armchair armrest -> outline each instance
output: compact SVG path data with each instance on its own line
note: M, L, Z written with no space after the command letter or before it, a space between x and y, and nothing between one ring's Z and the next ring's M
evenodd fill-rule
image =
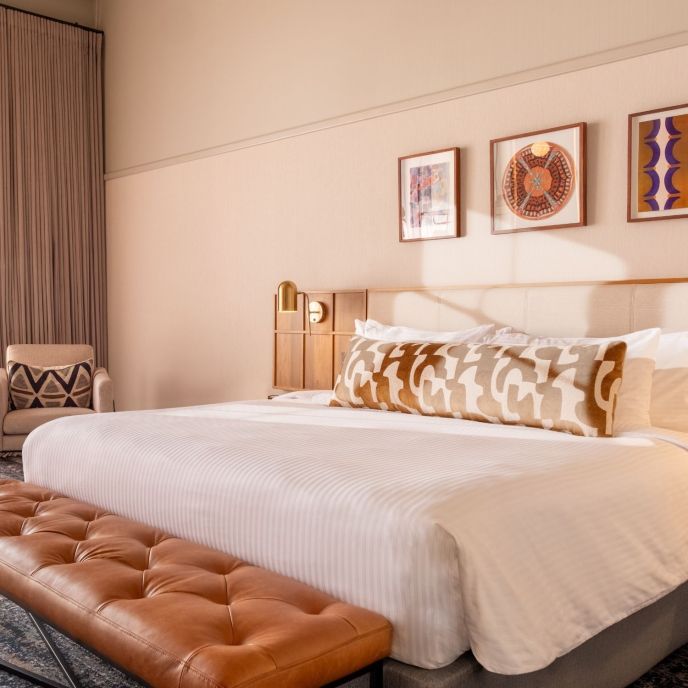
M100 367L95 370L93 378L92 401L93 410L98 413L111 412L114 410L114 402L113 383L108 373L104 368Z
M8 377L6 369L0 367L0 437L3 433L2 430L4 421L4 417L9 409L9 388Z

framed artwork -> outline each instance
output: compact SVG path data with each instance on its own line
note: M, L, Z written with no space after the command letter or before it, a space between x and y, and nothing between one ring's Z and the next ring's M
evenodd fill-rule
M628 189L627 218L629 222L681 218L688 218L688 104L631 114L628 121Z
M492 234L498 234L536 230L584 226L586 222L586 123L579 123L492 140L490 145Z
M399 240L403 242L436 239L459 237L459 208L460 150L456 147L398 158L399 207Z

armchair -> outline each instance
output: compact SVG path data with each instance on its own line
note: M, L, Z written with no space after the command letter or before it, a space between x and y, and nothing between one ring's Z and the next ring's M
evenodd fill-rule
M113 411L113 384L105 368L95 368L92 381L91 408L57 407L9 410L9 384L7 370L0 367L0 452L20 451L28 434L39 425L60 417ZM58 366L67 365L94 358L93 347L86 345L26 345L8 346L5 361L17 361L28 365L41 366Z

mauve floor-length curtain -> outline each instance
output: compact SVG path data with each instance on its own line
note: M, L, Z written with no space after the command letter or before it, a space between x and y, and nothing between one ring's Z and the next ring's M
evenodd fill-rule
M0 350L3 355L8 343L89 343L95 348L98 365L107 365L107 333L102 111L102 34L0 7Z

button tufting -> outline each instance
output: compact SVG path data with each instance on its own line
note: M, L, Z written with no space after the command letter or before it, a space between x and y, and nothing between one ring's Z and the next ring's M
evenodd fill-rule
M184 685L193 688L224 685L260 685L265 688L300 688L325 684L389 654L390 626L379 616L345 604L304 585L204 547L167 536L154 529L53 494L43 493L44 502L15 501L36 491L21 482L10 490L0 492L0 533L17 533L0 548L0 594L13 590L14 596L70 634L82 637L88 628L88 644L115 663L134 671L151 686L162 688L170 685L169 677L184 675ZM23 557L30 562L31 574L22 574L14 564ZM41 595L35 595L36 583L43 585ZM335 604L337 613L323 614ZM46 537L32 537L31 533L43 533Z

